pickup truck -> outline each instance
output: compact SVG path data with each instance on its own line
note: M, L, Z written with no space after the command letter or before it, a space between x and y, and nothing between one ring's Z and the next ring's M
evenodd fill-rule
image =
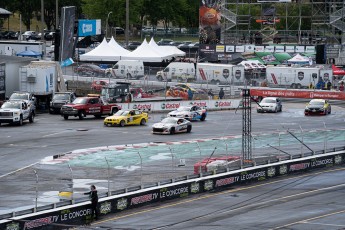
M37 102L35 97L32 93L28 92L13 92L9 99L11 101L24 101L26 102L28 107L35 113L36 109L36 106Z
M66 104L71 103L75 100L76 96L74 92L70 92L66 91L67 92L56 92L53 97L51 103L50 101L49 113L51 114L56 113L60 113L61 107Z
M84 119L87 115L92 115L98 118L102 117L104 115L111 115L117 112L120 108L117 104L111 103L105 103L101 98L97 97L78 97L71 103L62 106L60 112L66 121L69 117L70 116L79 117L80 120Z
M23 101L17 100L15 101L7 101L1 106L0 111L0 126L2 122L3 123L17 124L21 126L25 120L29 120L30 124L34 122L34 116L35 116L33 111L28 105L26 101Z

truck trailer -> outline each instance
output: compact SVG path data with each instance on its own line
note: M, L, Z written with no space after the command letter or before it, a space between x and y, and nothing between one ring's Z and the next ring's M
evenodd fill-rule
M197 65L196 76L196 80L199 82L214 84L242 84L245 82L244 73L244 67L239 65L224 64L206 63L198 63Z
M278 88L276 87L293 88L298 89L303 88L307 88L311 86L311 84L314 88L321 79L324 83L329 81L332 83L333 78L333 74L332 69L321 68L317 67L296 67L290 66L292 67L266 67L266 76L267 82L269 87Z

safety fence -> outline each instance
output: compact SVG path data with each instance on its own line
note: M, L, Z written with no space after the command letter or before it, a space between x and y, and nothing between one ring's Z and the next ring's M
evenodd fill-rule
M235 186L258 182L276 177L306 172L318 169L343 165L345 162L345 146L317 151L306 152L292 156L282 156L278 158L266 160L261 162L242 162L229 168L221 168L197 174L191 174L149 184L138 186L134 186L105 193L101 193L98 206L101 217L112 213L116 213L141 206L172 199L181 198L201 193L220 190ZM64 229L78 225L88 224L92 221L90 205L85 198L72 201L66 201L9 214L1 216L0 229Z

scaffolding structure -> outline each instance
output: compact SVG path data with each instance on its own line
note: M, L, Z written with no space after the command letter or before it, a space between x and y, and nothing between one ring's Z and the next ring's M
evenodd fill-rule
M284 2L256 0L221 0L222 27L221 42L224 44L241 44L258 43L262 42L267 43L271 42L277 43L311 44L315 45L320 44L345 44L345 2L342 0L293 0L290 2ZM271 9L272 14L266 13Z

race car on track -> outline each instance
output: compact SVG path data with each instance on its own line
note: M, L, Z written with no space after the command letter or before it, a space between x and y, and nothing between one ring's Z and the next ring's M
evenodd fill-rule
M258 113L267 112L273 112L277 113L278 112L282 112L282 103L280 99L281 98L271 97L266 97L261 101L257 107L257 111Z
M195 120L199 120L204 121L206 118L207 114L207 110L204 108L198 107L200 106L182 106L177 109L177 110L170 112L169 112L167 116L170 117L184 118L191 121Z
M172 134L185 132L190 133L192 129L192 123L186 119L173 117L167 117L169 118L164 118L161 122L157 123L156 123L152 126L152 130L153 134Z
M148 121L148 114L138 110L119 110L119 111L114 114L114 115L106 117L104 120L104 125L107 126L114 126L118 125L122 127L126 125L145 125Z
M320 99L313 99L306 105L304 113L307 117L307 115L317 114L324 115L331 114L331 106L328 100Z

